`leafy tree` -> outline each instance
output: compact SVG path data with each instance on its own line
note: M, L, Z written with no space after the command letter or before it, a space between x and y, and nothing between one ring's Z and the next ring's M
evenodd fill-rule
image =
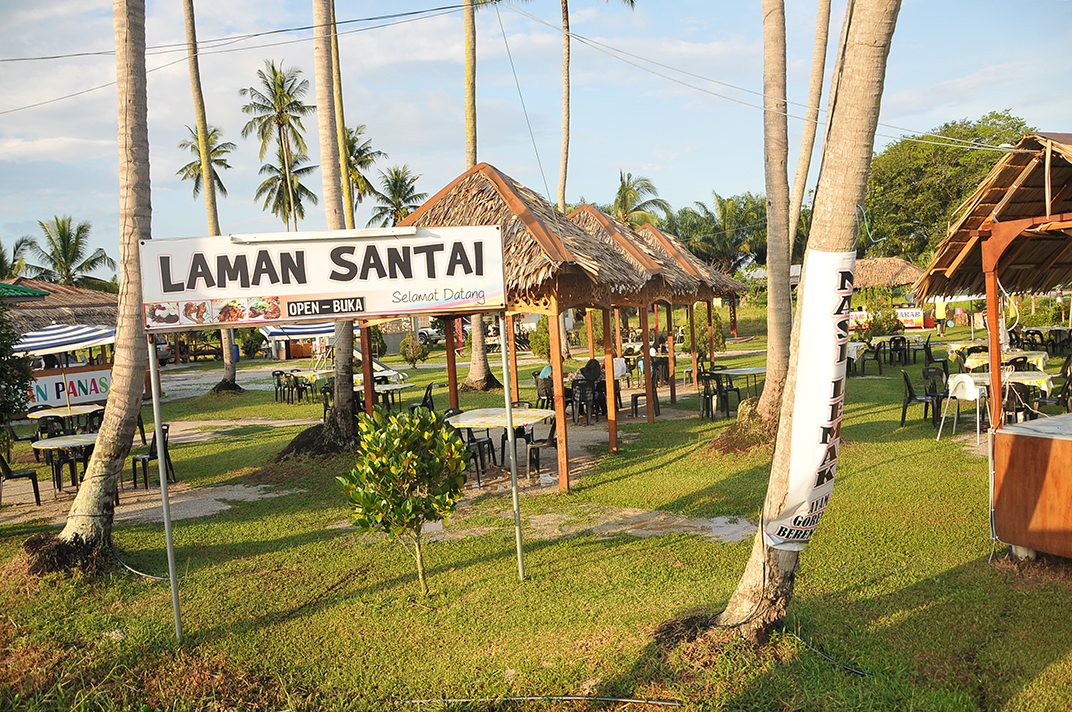
M27 406L29 398L29 390L33 381L31 361L28 357L15 354L13 347L19 338L19 334L12 326L6 315L7 307L0 302L0 419L7 420L14 414L23 412Z
M290 216L294 216L294 226L297 230L297 220L305 217L304 200L316 205L319 197L301 183L301 179L312 173L317 167L302 165L310 160L304 154L292 156L289 172L286 168L284 152L279 148L277 155L278 164L264 164L258 174L269 176L258 187L255 196L256 201L265 198L262 208L283 219L288 231L290 230ZM285 182L284 176L289 176L289 182ZM292 200L295 207L291 208Z
M634 228L644 224L659 224L659 218L653 211L661 212L665 217L672 210L668 202L658 197L658 192L651 180L642 176L633 177L631 173L620 172L620 182L612 208L611 214Z
M107 282L88 274L103 267L115 269L116 264L101 247L90 252L89 241L91 227L88 221L74 225L72 216L54 216L52 220L38 223L45 235L45 246L41 247L33 238L26 238L25 250L45 264L41 265L26 265L31 277L61 284L103 289Z
M250 98L250 102L242 107L242 112L253 116L244 126L241 133L244 138L255 132L260 141L259 159L263 160L271 143L275 141L280 159L281 175L288 176L297 164L297 159L306 155L308 150L302 134L305 130L301 119L315 110L315 106L304 104L303 99L309 88L309 80L299 79L302 71L295 67L288 68L278 67L270 60L265 60L265 68L256 72L261 86L241 89L239 94ZM283 205L300 206L300 199L292 194ZM293 190L292 181L286 180L283 184L288 192ZM283 214L284 221L290 224L291 211ZM297 215L295 215L293 228L297 230Z
M356 465L347 475L335 478L348 497L352 523L363 533L383 532L389 540L400 539L414 557L423 595L428 592L424 566L422 532L423 524L447 519L462 495L467 461L465 446L441 414L420 407L411 413L388 413L377 407L372 416L362 414L359 419L360 436L357 442Z
M546 361L550 359L550 350L549 321L547 316L540 316L529 338L531 351L536 356Z
M665 226L667 231L680 237L695 254L725 273L732 274L751 262L764 264L766 259L766 210L764 196L750 193L724 198L712 190L713 209L701 201L696 201L693 207L687 207L668 215Z
M376 200L379 205L367 223L367 228L376 225L382 227L395 226L421 204L428 194L417 192L415 185L420 176L412 173L407 165L390 167L387 172L380 171L380 181L382 189L376 193Z
M410 364L411 368L415 367L418 362L424 362L429 358L430 352L427 346L420 343L416 337L411 333L406 336L402 341L400 345L400 354L405 362Z
M235 149L236 145L231 142L221 142L222 130L217 127L210 127L208 135L208 150L211 167L211 175L216 190L222 195L227 197L227 191L216 169L232 169L227 160L227 155ZM176 173L183 180L189 180L193 182L193 193L195 197L200 194L203 182L197 133L195 128L187 126L190 138L179 142L178 147L191 151L194 155L194 160L180 168Z
M361 124L353 128L346 127L346 154L344 158L353 190L354 208L361 204L365 198L377 194L376 189L364 174L377 160L389 158L386 153L372 148L371 139L363 139L366 128L365 124Z
M32 239L28 236L24 236L15 241L10 253L5 252L0 244L0 279L8 279L20 276L26 267L24 256L27 247L32 243Z
M1014 144L1026 133L1032 130L1022 119L1006 110L987 114L975 122L965 119L945 123L926 136L909 136L887 147L873 159L865 202L871 233L870 239L863 236L858 244L859 253L871 256L901 256L918 261L921 256L935 249L956 217L956 210L971 194L1002 155L998 150L973 150L971 144L995 148L1004 143ZM948 140L957 139L971 143Z

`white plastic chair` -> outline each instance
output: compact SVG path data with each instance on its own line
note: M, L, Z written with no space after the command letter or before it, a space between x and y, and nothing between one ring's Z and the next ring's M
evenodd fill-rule
M976 406L977 434L977 446L981 441L981 418L982 406L987 400L985 387L976 385L970 374L954 374L949 377L948 386L949 393L946 400L941 423L936 441L940 440L941 433L948 410L950 401L956 399L956 409L952 432L955 436L956 425L959 419L960 402L964 400L974 401Z

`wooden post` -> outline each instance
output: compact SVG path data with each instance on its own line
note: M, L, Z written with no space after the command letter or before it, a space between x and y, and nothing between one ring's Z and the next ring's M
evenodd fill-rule
M617 353L620 357L623 355L622 337L620 316L619 309L615 307L614 311L615 331Z
M593 314L591 309L586 309L586 315L585 319L586 321L588 345L589 359L595 358L594 332L593 329Z
M991 429L1001 429L1003 422L1003 399L1001 373L1002 364L999 321L1000 317L998 304L1000 297L998 289L996 272L992 269L985 272L985 285L987 308L987 320L990 328L988 345L989 353L991 424Z
M507 331L507 335L509 346L509 359L512 375L512 379L511 383L513 396L512 401L516 402L520 401L520 387L518 379L516 339L514 325L516 315L508 315L504 319Z
M602 313L603 317L603 339L605 370L606 392L609 444L610 452L615 455L618 451L617 425L616 380L614 376L613 360L614 356L612 345L611 324L611 314L609 309L604 309Z
M713 318L713 299L707 299L708 342L709 364L713 366L714 362L714 341Z
M458 389L456 358L456 343L455 326L456 320L452 317L447 317L443 319L445 328L447 355L447 370L449 394L449 402L451 408L459 408Z
M550 339L550 359L552 370L557 445L556 450L557 454L560 492L569 492L568 452L567 425L566 421L563 366L561 354L561 340L559 329L554 327L558 320L559 310L557 296L552 296L550 301L551 313L549 317L551 327L549 331Z
M372 415L375 404L375 387L372 364L370 331L369 327L362 325L360 328L360 337L362 360L363 385L366 414Z
M691 345L691 353L693 372L693 380L694 388L699 392L698 366L699 366L697 342L696 341L695 316L695 304L691 301L688 307L688 311Z
M640 322L642 333L642 354L644 366L644 377L646 400L647 423L654 423L654 405L653 401L654 393L652 377L653 358L651 354L651 342L648 319L647 304L645 300L640 309Z
M729 296L730 304L729 302L730 310L730 333L735 339L738 335L738 330L736 308L736 294L730 294Z
M666 311L667 313L667 330L668 334L667 338L668 348L668 369L670 396L670 400L671 404L676 404L677 400L676 389L676 367L674 329L673 324L673 303L668 303Z

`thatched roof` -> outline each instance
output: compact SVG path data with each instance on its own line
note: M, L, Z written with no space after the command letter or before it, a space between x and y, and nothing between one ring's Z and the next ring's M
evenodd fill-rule
M641 235L649 236L657 241L668 254L672 255L684 269L701 280L711 291L713 296L727 296L747 291L747 287L743 284L704 262L693 254L677 237L664 232L652 225L646 224L640 226L636 231Z
M63 285L21 277L3 280L5 283L46 292L48 296L43 300L11 305L7 314L18 333L26 333L40 329L54 323L75 325L92 324L116 326L118 312L118 295L74 286Z
M894 257L856 259L854 287L858 289L880 287L890 288L913 284L924 274L924 270L900 258Z
M562 308L585 303L608 303L616 296L637 294L643 289L649 275L635 266L610 239L590 236L560 213L541 196L484 162L468 170L427 201L402 222L402 226L439 227L474 225L499 225L502 229L508 303L536 309L545 308L552 290L558 297Z
M638 271L645 273L650 281L662 282L672 295L694 295L701 284L699 279L685 271L664 249L655 245L651 237L642 237L628 225L602 212L590 205L581 205L567 217L570 221L580 226L591 236L610 239ZM658 285L653 285L653 291L658 291Z
M997 265L997 277L1006 291L1023 293L1046 292L1060 285L1072 284L1072 133L1033 133L1025 136L1012 151L1002 157L974 193L957 211L958 217L925 273L915 285L919 298L937 295L978 294L984 292L983 248L995 233L1003 234L1005 230L1015 230L1015 235L1002 237L986 248L1003 254Z

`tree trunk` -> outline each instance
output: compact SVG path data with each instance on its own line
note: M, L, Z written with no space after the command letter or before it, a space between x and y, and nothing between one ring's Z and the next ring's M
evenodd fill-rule
M145 0L114 0L113 11L116 50L120 205L120 242L118 315L111 386L95 448L86 473L59 538L63 542L97 549L110 546L116 489L130 449L140 408L148 353L143 321L140 270L139 240L151 239L151 212L145 57Z
M464 0L463 16L464 20L465 56L464 73L465 71L464 90L466 145L466 169L476 166L477 161L476 140L476 39L475 16L475 0Z
M819 103L821 98L827 48L830 16L830 0L819 0L815 37L804 130L790 202L789 227L789 248L792 255L813 149L818 123Z
M484 391L500 388L502 385L491 371L486 348L486 338L484 334L482 314L473 314L471 328L471 354L470 369L465 381L466 386Z
M560 356L563 360L571 358L571 353L569 345L568 336L565 319L565 312L561 312L557 317L559 333L560 349Z
M423 558L423 544L421 536L421 531L419 528L414 535L414 555L417 567L422 596L426 597L428 593L428 589L426 579L426 575Z
M565 198L569 145L570 115L570 45L568 0L562 0L561 4L562 14L563 41L562 78L562 133L560 171L558 190L558 210L564 214L566 210L566 202Z
M209 152L207 118L200 78L196 29L193 0L183 0L183 5L187 40L188 62L195 117L202 177L209 231L209 235L216 236L221 235L216 198L215 182L212 178L212 170ZM233 331L223 328L220 333L224 371L221 383L217 388L236 385L236 363L234 353Z
M788 367L792 301L789 280L790 241L788 224L789 192L787 169L788 157L788 143L786 89L786 46L784 0L762 0L764 35L764 145L767 210L767 293L768 343L765 385L757 409L768 428L773 429L777 422Z
M329 230L341 230L345 228L343 200L341 189L340 158L335 110L335 93L331 41L333 30L331 0L313 0L314 38L314 68L323 191L327 226ZM351 320L337 320L335 330L335 405L331 422L326 427L325 438L349 445L353 438L353 420L352 416L353 382L352 358L353 354L353 324Z
M345 217L345 225L347 229L355 229L353 186L349 170L346 146L346 130L344 116L341 71L334 0L330 0L329 5L331 28L331 52L333 92L338 150Z
M842 34L842 47L836 67L829 105L827 139L825 143L808 251L847 252L853 249L856 236L855 206L863 202L870 164L887 57L901 0L859 0L850 6ZM761 531L757 534L745 573L718 621L719 627L735 627L744 637L761 642L781 618L792 597L799 552L768 548ZM792 336L792 355L763 516L764 523L780 515L789 489L788 468L801 336L799 317ZM798 305L798 315L804 314L808 306L802 299Z

